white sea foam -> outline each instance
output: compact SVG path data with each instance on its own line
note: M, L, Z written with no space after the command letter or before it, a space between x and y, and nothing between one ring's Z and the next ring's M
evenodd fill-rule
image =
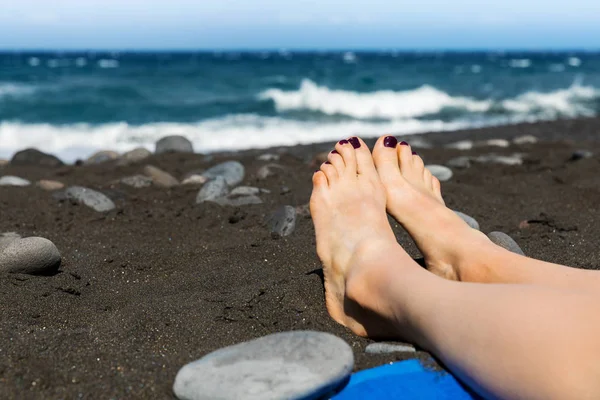
M567 61L568 64L573 67L579 67L582 63L581 59L580 59L577 57L569 57Z
M118 60L110 59L99 59L97 63L99 67L105 69L114 68L118 68L119 66L119 62Z
M329 115L343 115L359 119L395 119L417 117L437 113L446 108L459 108L474 112L484 112L490 108L491 102L487 100L477 100L465 97L453 97L448 94L433 87L425 85L413 90L403 91L381 91L362 93L340 90L333 90L324 86L320 86L309 80L305 79L298 90L292 91L284 91L280 89L269 89L260 94L260 98L264 100L270 99L275 103L275 107L280 112L299 110L308 110Z
M0 82L0 100L4 97L16 97L33 93L35 90L35 88L31 86L9 82Z
M509 62L509 66L513 68L526 68L530 67L532 63L530 59L511 59Z

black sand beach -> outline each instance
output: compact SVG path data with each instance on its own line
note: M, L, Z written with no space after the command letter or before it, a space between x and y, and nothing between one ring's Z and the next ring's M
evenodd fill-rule
M357 371L407 357L429 358L426 353L373 355L363 351L372 340L356 337L330 319L325 309L319 262L316 256L313 226L309 215L299 215L294 233L284 238L273 238L265 221L280 205L302 206L308 203L311 191L311 176L316 167L315 156L331 148L331 143L211 155L177 153L156 155L125 167L114 161L93 165L55 167L6 165L0 168L0 175L13 175L30 180L50 179L99 190L115 201L117 209L104 214L74 203L36 187L0 187L0 232L15 232L23 236L42 236L54 242L63 256L59 274L42 276L0 273L0 398L9 399L133 398L138 399L172 398L172 384L179 367L214 350L271 333L292 330L328 331L346 340L354 348ZM483 232L501 231L513 236L527 256L583 268L600 268L600 228L597 223L600 200L600 118L518 125L450 133L446 132L406 137L408 143L430 142L432 148L414 147L428 164L444 164L458 156L504 155L523 154L521 166L481 162L464 169L452 168L454 176L441 187L448 206L476 218ZM146 164L158 167L180 179L189 171L206 169L227 160L237 160L247 168L242 185L268 189L271 193L259 195L264 204L235 207L195 202L198 186L182 185L171 188L152 187L136 189L113 181L142 172ZM513 139L525 135L536 136L538 143L512 144L508 147L481 145L469 150L447 149L444 145L461 140ZM421 257L408 235L394 223L399 243L415 258ZM279 164L272 176L259 180L257 170L269 163ZM579 150L591 151L593 156L571 161L572 154ZM259 161L257 156L268 153L281 156L278 161Z

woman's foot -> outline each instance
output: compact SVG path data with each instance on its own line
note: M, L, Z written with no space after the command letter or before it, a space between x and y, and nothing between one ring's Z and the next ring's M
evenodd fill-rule
M394 136L384 136L377 141L373 153L375 165L386 192L387 200L387 210L411 235L424 257L427 269L439 276L454 280L464 280L465 273L469 274L469 279L472 280L474 256L469 254L476 247L493 245L484 234L471 228L451 210L446 207L441 194L440 183L424 166L423 159L413 152L406 142L398 143Z
M393 320L398 311L389 309L378 299L378 293L369 283L380 267L382 257L399 257L398 264L413 262L397 243L386 216L386 193L375 168L369 149L359 138L352 138L339 142L329 155L328 160L313 176L313 191L310 202L311 213L315 226L318 255L323 265L327 309L332 318L361 336L380 337L399 337ZM403 260L402 253L408 258Z

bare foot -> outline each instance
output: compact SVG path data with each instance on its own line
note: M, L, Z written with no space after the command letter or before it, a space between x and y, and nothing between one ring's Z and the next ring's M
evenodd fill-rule
M318 256L322 262L324 271L326 304L328 312L335 321L347 327L360 336L381 337L398 337L389 310L378 310L377 306L371 307L364 306L366 297L378 297L362 286L368 276L377 270L377 260L389 253L391 249L403 251L396 241L386 215L386 193L375 168L371 154L364 142L357 138L351 138L339 142L329 155L328 160L313 176L313 191L310 202L311 213L315 226Z
M374 162L386 192L388 212L408 231L423 254L428 270L446 279L463 280L465 272L472 273L472 257L468 257L468 253L475 247L493 245L484 234L471 228L451 210L446 207L441 194L440 182L424 166L423 159L413 152L406 142L398 143L394 136L386 136L378 139L373 152Z

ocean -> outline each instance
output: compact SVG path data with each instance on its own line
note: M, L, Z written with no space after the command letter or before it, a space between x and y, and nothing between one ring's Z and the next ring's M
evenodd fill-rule
M532 121L600 115L600 53L582 52L515 53L509 52L294 52L281 50L260 52L118 53L85 52L75 53L0 53L0 158L9 158L17 149L36 147L71 161L101 149L125 151L141 145L151 149L156 140L165 135L180 134L190 138L198 152L245 149L340 139L352 135L371 137L389 133L407 134L429 131L451 131L456 129Z

